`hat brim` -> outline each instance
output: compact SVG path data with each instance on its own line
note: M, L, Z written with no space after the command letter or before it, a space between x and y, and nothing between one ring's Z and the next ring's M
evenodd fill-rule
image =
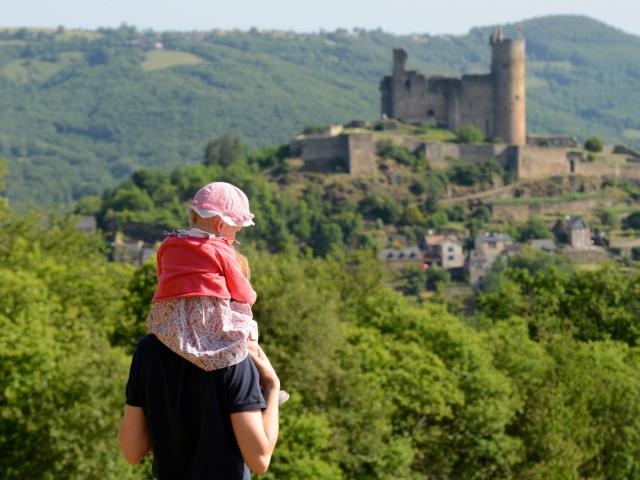
M213 210L208 210L200 208L195 205L190 205L189 207L202 218L220 217L224 223L230 226L237 227L246 227L255 225L252 219L240 223L236 221L230 217Z

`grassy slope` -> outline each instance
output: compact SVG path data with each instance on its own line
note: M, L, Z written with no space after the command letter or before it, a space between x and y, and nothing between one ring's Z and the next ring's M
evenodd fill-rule
M0 95L4 101L0 116L0 155L10 159L9 196L22 201L30 188L37 188L47 202L68 202L77 196L102 190L141 166L171 167L200 159L206 140L225 132L236 133L252 146L283 142L306 125L375 118L379 112L378 79L390 69L390 50L400 45L409 52L409 66L429 74L443 73L486 72L489 64L488 29L473 29L468 35L456 37L423 35L398 37L380 32L338 32L314 35L247 32L208 33L204 39L175 34L157 35L144 44L121 32L66 32L53 38L0 40ZM528 122L530 131L568 132L583 137L595 133L610 141L638 142L640 99L635 93L640 79L640 39L584 17L549 17L524 22L528 60ZM152 51L149 46L161 39L168 50ZM506 33L515 35L515 26L509 26ZM102 61L91 61L97 50Z

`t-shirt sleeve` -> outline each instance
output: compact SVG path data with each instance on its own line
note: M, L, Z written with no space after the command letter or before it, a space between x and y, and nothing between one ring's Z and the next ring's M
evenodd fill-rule
M140 367L138 356L138 352L137 349L132 358L129 374L129 376L126 387L126 404L132 406L139 407L143 407L143 399L141 377L139 373Z
M248 356L246 359L228 369L226 379L226 390L230 413L236 413L251 410L267 408L264 399L259 383L259 374L253 363Z

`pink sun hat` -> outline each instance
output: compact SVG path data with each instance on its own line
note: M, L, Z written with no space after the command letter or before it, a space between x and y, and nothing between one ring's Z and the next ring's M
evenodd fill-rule
M203 218L207 218L218 216L228 225L238 227L246 227L254 224L253 220L254 216L249 209L249 202L246 195L242 190L231 184L224 182L213 182L202 187L196 194L193 200L190 201L190 208Z

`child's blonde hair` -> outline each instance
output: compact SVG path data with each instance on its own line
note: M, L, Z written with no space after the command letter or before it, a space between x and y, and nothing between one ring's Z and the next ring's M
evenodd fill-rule
M249 265L247 257L236 251L236 258L240 267L240 269L244 276L248 279L250 279L251 275L251 271Z

